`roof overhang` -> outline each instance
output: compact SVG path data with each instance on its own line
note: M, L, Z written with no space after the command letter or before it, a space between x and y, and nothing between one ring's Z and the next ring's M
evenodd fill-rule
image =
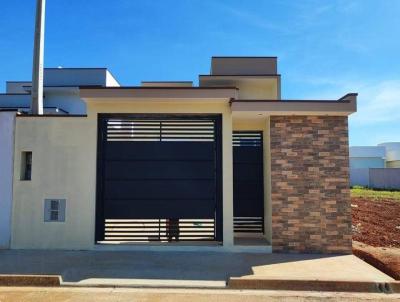
M258 75L199 75L199 80L200 86L207 87L211 87L215 85L221 85L236 86L236 83L241 82L248 82L246 81L254 82L254 81L266 83L272 82L273 83L280 80L280 74L267 74L261 75L262 74Z
M139 101L143 100L150 101L164 101L197 100L202 101L209 100L229 102L232 99L237 98L238 89L234 87L107 87L103 88L95 87L80 87L80 94L81 98L88 102L101 101Z
M275 115L322 115L343 116L347 116L357 111L357 93L350 93L337 100L232 100L231 103L232 112L234 117L247 118L253 119L259 117Z

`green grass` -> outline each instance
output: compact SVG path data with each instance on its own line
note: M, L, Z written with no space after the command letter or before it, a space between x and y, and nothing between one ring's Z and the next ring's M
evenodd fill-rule
M392 190L394 191L382 190L365 188L360 186L354 186L351 190L351 197L362 197L369 198L377 200L384 199L393 199L399 201L400 201L400 191L398 191Z

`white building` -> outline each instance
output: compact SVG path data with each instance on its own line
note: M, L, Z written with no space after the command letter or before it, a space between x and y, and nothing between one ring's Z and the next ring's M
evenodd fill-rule
M79 86L102 87L119 87L120 85L110 72L105 68L44 68L44 110L45 114L86 114L86 107L85 103L79 96ZM3 111L9 110L23 112L29 111L31 99L30 91L32 86L31 81L6 81L6 93L0 94L0 110Z
M388 142L379 144L376 146L354 146L349 148L350 158L350 180L352 186L358 185L363 186L377 188L400 188L400 169L394 169L396 168L400 168L400 142Z
M389 168L400 168L400 142L385 142L387 143L382 143L378 145L384 147L386 151L386 167Z
M349 152L350 154L350 169L374 168L385 168L386 151L385 147L381 146L355 146L350 148Z

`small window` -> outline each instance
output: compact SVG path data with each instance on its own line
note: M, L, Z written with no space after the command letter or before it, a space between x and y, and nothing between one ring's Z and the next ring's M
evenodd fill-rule
M45 200L44 209L44 221L47 222L64 222L65 220L65 214L66 200L64 199L47 199Z
M32 172L32 152L30 151L23 151L21 157L21 180L31 180Z

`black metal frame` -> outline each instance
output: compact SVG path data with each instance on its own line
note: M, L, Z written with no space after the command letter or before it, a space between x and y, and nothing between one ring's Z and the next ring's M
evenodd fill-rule
M171 119L210 119L214 120L215 126L215 159L216 203L216 207L215 211L216 215L215 220L215 240L222 242L223 240L223 193L222 189L223 179L222 167L223 163L222 154L222 114L149 114L143 113L139 114L121 113L112 114L98 114L97 163L96 190L96 203L95 244L104 240L104 236L105 224L103 199L104 189L104 153L106 142L106 138L107 120L111 118L122 118L153 119L162 119L166 120Z
M260 214L255 217L249 219L245 219L247 222L240 221L239 218L236 222L235 212L234 215L234 225L239 224L237 225L242 225L241 230L234 230L235 232L258 233L259 228L259 224L258 217L261 217L261 227L262 233L265 233L264 200L264 191L263 189L261 199L262 201L262 211L260 211ZM245 130L241 131L233 131L233 135L242 133L249 134L259 134L260 136L259 140L253 140L255 141L249 140L246 144L246 142L242 145L235 146L233 143L233 150L243 147L247 148L251 148L255 147L258 148L261 153L261 159L262 167L261 178L260 180L263 188L264 188L264 159L263 152L264 146L263 135L263 131L253 130ZM235 173L235 161L233 161L234 175ZM235 194L234 196L234 203L235 201ZM256 228L257 230L253 229ZM234 206L235 209L235 203Z

